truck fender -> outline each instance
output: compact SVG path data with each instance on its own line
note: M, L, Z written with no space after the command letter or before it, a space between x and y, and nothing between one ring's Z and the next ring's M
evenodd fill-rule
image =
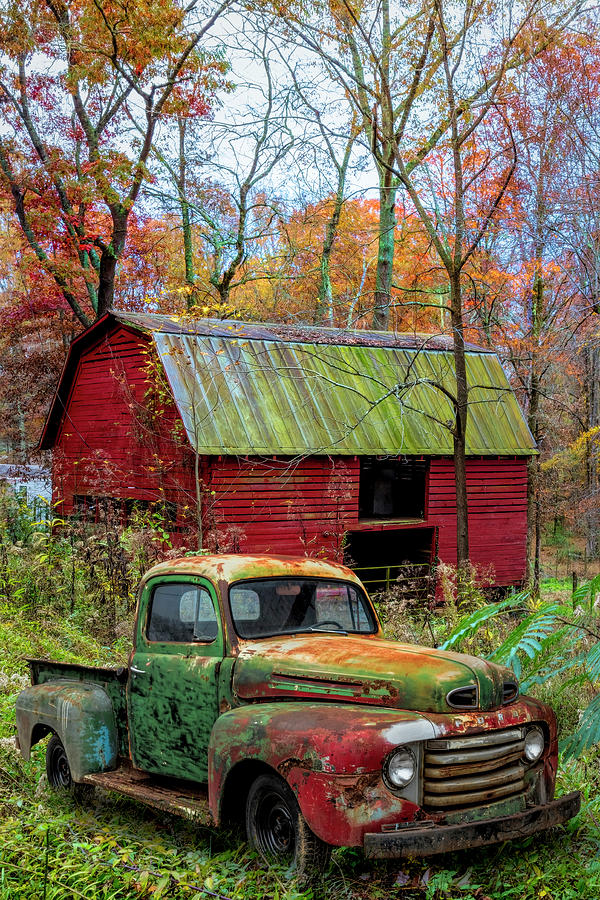
M400 744L412 743L415 747L436 735L436 729L428 719L416 713L346 704L293 702L251 704L231 710L219 717L213 728L209 748L209 801L214 823L220 824L228 818L233 809L242 810L251 783L261 772L274 771L286 780L296 795L302 812L312 830L327 842L338 843L333 834L340 827L322 822L326 811L318 807L332 804L311 801L316 781L326 794L332 795L344 788L352 789L364 787L365 811L368 797L373 800L383 794L382 802L397 809L399 800L385 789L382 780L382 765L387 754ZM413 813L416 798L407 802ZM345 817L347 810L340 805L340 817Z
M19 694L16 704L16 716L19 746L24 759L29 759L31 747L49 733L55 733L60 739L66 751L73 780L78 783L85 775L115 768L117 757L117 729L112 702L104 689L99 685L77 681L58 680L35 685L26 689Z

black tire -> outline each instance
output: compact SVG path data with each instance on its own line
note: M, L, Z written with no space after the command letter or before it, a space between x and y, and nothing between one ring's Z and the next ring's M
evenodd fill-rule
M295 796L286 782L276 774L263 774L252 783L248 796L246 807L246 828L248 840L251 846L267 859L288 864L291 874L302 880L313 880L322 875L327 866L332 848L313 833L304 819Z
M46 771L49 785L56 791L71 791L74 785L66 752L63 745L58 736L54 734L50 739L47 746L46 755Z
M93 795L94 789L92 785L82 784L74 782L65 749L59 737L55 733L49 740L46 751L46 772L49 785L54 791L67 792L79 803L86 803Z

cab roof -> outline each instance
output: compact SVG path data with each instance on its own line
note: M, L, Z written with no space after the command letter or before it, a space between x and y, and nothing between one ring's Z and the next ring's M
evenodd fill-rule
M159 575L189 575L205 577L215 583L222 581L231 582L246 579L270 577L317 577L350 580L356 583L361 583L356 575L347 567L336 563L308 557L260 554L247 555L243 554L220 554L218 555L191 555L163 562L150 569L144 577L144 581Z

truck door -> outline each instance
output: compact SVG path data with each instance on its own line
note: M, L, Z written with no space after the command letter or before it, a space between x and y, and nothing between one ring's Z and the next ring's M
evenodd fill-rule
M207 756L210 733L218 714L218 670L223 657L223 630L213 585L203 579L190 576L159 576L146 584L141 597L128 685L128 709L131 752L134 765L147 772L197 781L206 781L208 776Z

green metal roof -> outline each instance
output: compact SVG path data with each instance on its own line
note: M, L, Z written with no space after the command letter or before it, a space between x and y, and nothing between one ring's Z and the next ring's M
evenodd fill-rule
M406 347L396 338L394 347L361 343L326 343L276 334L262 338L245 336L250 332L201 333L167 332L149 326L192 446L201 454L275 454L285 455L329 453L347 455L452 455L452 436L445 424L453 421L452 405L439 387L454 391L453 357L450 350L415 346L414 338ZM466 448L469 455L530 455L536 452L533 439L497 356L485 349L470 348L466 356L470 398Z

